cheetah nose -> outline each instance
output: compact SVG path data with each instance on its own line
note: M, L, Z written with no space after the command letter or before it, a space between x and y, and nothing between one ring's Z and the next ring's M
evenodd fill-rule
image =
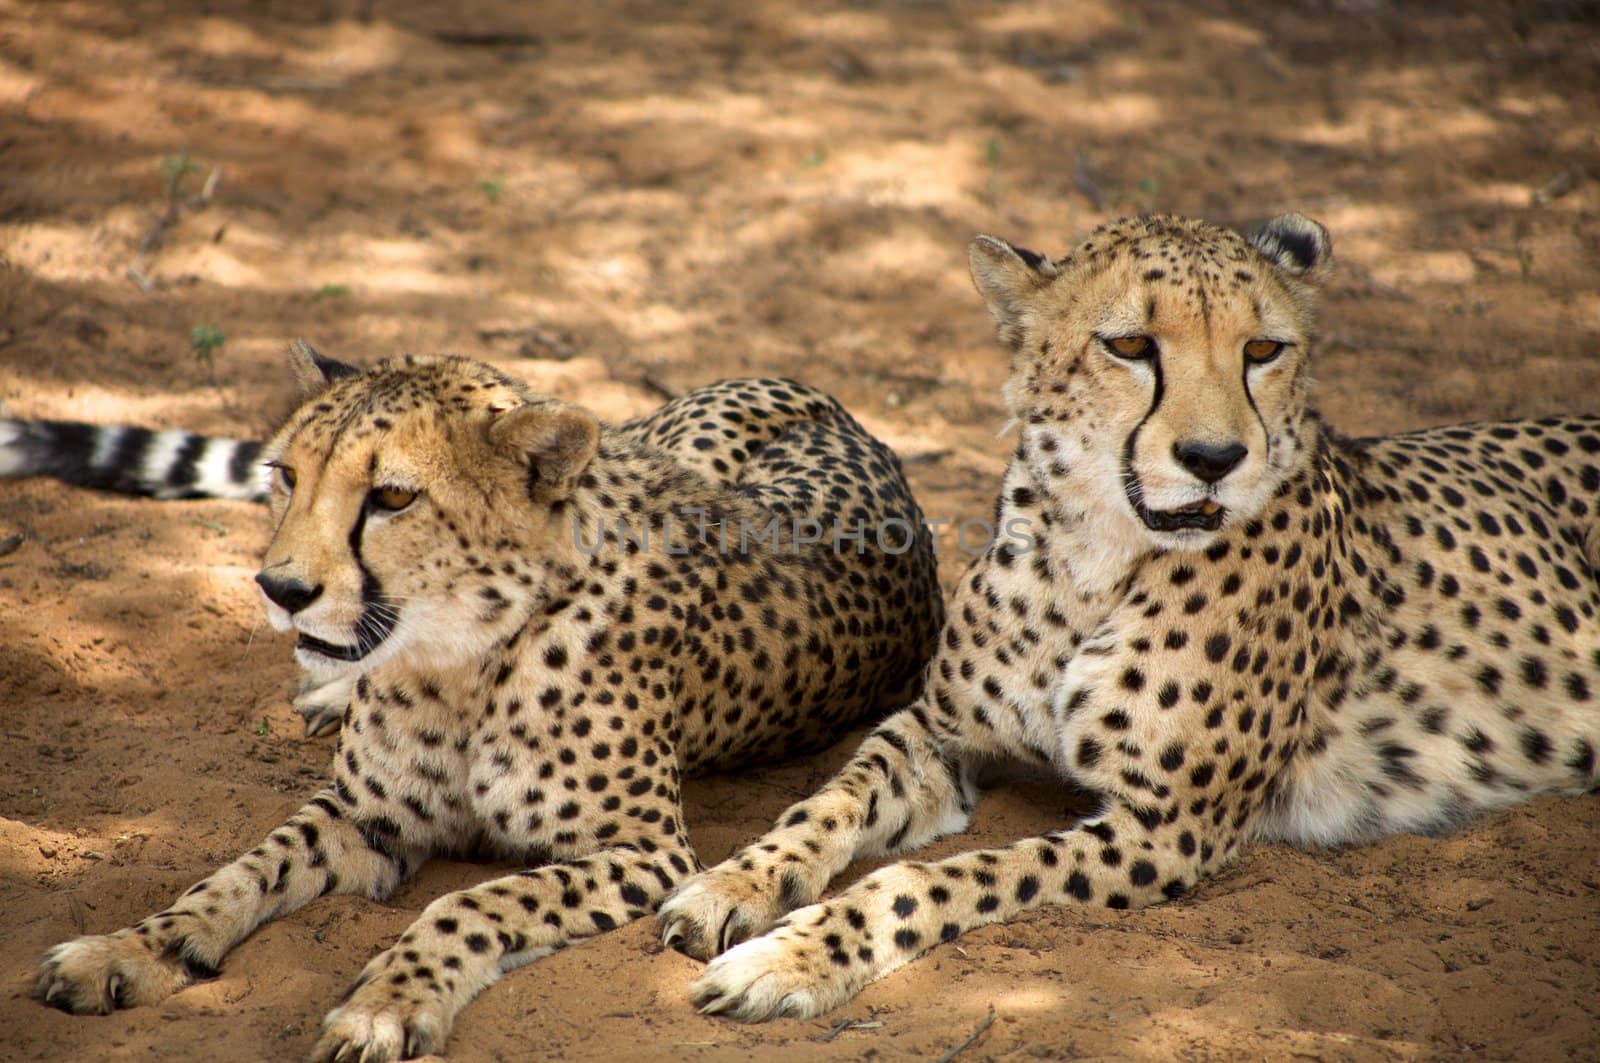
M322 594L324 588L320 584L313 587L294 579L273 576L266 572L259 572L255 578L265 595L273 602L291 614L298 612L311 604Z
M1195 476L1206 483L1213 484L1225 477L1246 457L1248 450L1244 445L1236 441L1220 445L1200 442L1187 441L1174 444L1172 453L1176 461Z

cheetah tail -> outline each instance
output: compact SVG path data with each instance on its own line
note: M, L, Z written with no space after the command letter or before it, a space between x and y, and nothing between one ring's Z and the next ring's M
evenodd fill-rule
M75 422L0 418L0 478L48 476L76 485L155 498L219 498L264 501L268 490L267 470L257 462L261 447L259 442L212 438L181 430L157 430L140 427L91 425Z

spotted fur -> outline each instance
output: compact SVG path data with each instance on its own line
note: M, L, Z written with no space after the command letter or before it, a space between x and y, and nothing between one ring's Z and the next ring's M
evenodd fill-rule
M527 869L435 900L395 946L374 958L327 1020L313 1058L383 1060L439 1051L460 1008L505 971L647 913L696 866L679 805L680 772L736 767L818 746L867 714L910 698L942 617L929 537L894 456L826 395L786 380L739 380L706 387L622 428L604 428L583 408L535 395L489 367L462 359L407 358L332 379L302 351L296 365L317 390L263 449L275 472L274 535L258 578L273 621L298 633L297 659L315 676L349 690L330 784L255 848L193 887L168 908L116 933L83 937L52 949L39 970L36 992L46 1002L80 1014L150 1003L216 970L226 953L257 926L333 891L383 898L433 854L468 847L524 862ZM895 519L919 530L905 550L879 549L875 541L725 541L719 532L780 517L851 529ZM618 518L655 534L649 545L616 536Z
M936 944L1049 903L1136 907L1183 896L1255 838L1326 845L1451 828L1474 814L1548 792L1578 794L1596 789L1600 722L1600 550L1600 418L1578 417L1459 426L1360 441L1338 438L1305 405L1314 293L1329 265L1329 239L1320 224L1289 214L1249 239L1195 220L1154 216L1109 224L1058 262L982 237L972 245L972 274L1016 360L1003 393L1020 435L998 499L1002 522L1020 518L1034 531L1031 551L1001 539L961 579L921 698L883 723L830 783L786 812L768 835L678 888L660 909L666 941L711 962L692 988L697 1007L746 1021L819 1014ZM1097 814L1045 836L938 861L892 863L818 904L827 882L855 858L909 850L968 822L977 765L997 760L1028 763L1102 795Z

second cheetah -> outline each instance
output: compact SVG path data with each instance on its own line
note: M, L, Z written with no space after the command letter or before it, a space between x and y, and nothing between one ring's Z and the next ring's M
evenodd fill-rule
M1367 440L1340 439L1306 405L1315 293L1330 268L1330 238L1319 223L1285 214L1249 238L1194 220L1161 215L1113 223L1058 260L984 237L971 245L971 271L1015 363L1003 397L1021 433L999 496L1000 522L1023 520L1034 530L1031 551L998 540L961 580L921 698L883 723L830 783L786 812L768 835L676 889L660 910L666 941L711 962L692 989L699 1008L749 1021L816 1014L841 1004L872 980L964 932L1050 903L1141 906L1182 896L1256 838L1328 844L1447 829L1474 814L1546 792L1579 794L1596 788L1600 721L1600 418L1576 417L1451 427ZM855 857L908 850L965 825L975 799L973 767L995 759L1031 763L1102 795L1098 813L1049 835L934 862L892 863L819 904L827 882Z

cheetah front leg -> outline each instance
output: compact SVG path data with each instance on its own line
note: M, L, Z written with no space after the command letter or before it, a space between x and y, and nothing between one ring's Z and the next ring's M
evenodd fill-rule
M832 878L857 857L890 853L926 844L934 838L965 828L976 794L958 757L932 730L922 702L890 716L864 741L851 761L814 795L790 807L765 836L708 871L688 881L663 903L660 914L664 943L697 958L708 959L767 929L786 912L816 900Z
M695 869L694 856L681 832L665 834L568 862L528 870L438 898L393 946L369 963L340 1004L324 1020L324 1033L310 1056L313 1060L376 1063L437 1052L444 1046L457 1012L502 974L576 941L649 914L676 883Z
M997 849L968 852L936 863L901 863L878 869L829 901L797 910L766 935L749 940L714 959L692 986L692 1000L700 1010L752 1023L782 1016L811 1017L841 1005L872 981L936 945L982 925L1004 921L1048 903L1101 904L1117 908L1141 906L1183 894L1200 876L1209 821L1174 822L1121 802L1107 814L1079 827Z
M413 842L403 842L388 822L357 823L336 791L330 788L318 795L255 848L192 887L168 908L112 934L83 936L50 949L39 968L33 993L43 1002L75 1014L104 1014L116 1009L155 1003L197 980L214 976L225 954L262 923L295 910L315 898L334 891L382 898L419 865L424 851Z

